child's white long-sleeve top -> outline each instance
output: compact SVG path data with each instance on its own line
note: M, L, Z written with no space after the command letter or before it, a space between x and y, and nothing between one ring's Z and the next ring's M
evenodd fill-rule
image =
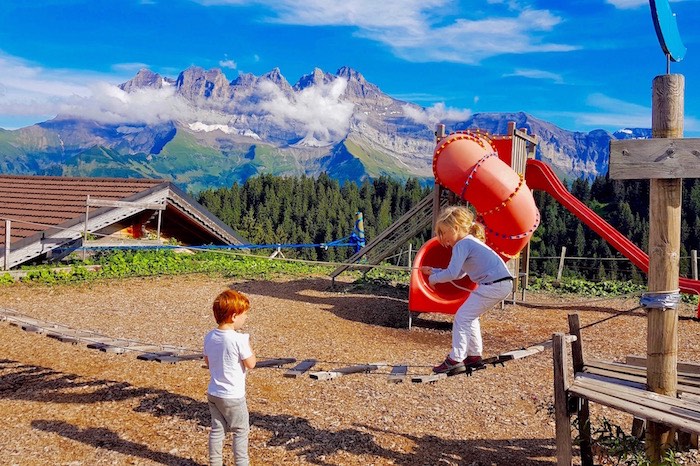
M479 284L491 282L509 276L510 274L503 259L490 247L472 235L467 235L466 237L456 242L452 249L451 258L447 269L433 268L433 272L429 277L429 284L449 282L468 276L472 282Z

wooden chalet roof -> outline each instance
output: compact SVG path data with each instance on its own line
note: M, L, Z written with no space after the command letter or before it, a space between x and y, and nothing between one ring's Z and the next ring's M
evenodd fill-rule
M159 185L167 186L168 182L164 180L146 179L90 178L0 175L0 220L11 219L11 243L43 231L52 226L58 226L69 220L85 215L87 196L109 200L124 200L144 191ZM3 233L0 237L0 244L5 244L5 236Z
M247 241L171 182L157 179L55 177L48 176L0 175L0 255L5 266L12 267L42 256L63 245L74 244L82 239L83 231L96 232L153 208L154 204L166 207L164 222L175 226L178 232L189 237L193 244L246 244ZM90 207L85 227L88 196L91 200L108 201L123 201L115 206ZM10 253L6 255L6 220L10 220Z

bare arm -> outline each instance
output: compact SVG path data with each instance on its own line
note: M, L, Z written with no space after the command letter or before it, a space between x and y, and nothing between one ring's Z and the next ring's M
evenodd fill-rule
M255 366L257 361L254 353L249 357L247 358L242 360L243 365L248 369L253 369Z

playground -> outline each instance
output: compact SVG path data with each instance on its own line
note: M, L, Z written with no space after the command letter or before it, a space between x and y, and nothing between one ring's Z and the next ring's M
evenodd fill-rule
M556 464L552 402L552 351L546 351L482 370L470 376L458 375L434 383L388 382L389 368L327 380L283 377L284 368L259 368L251 371L247 384L252 427L250 448L252 464L369 465L487 465L498 464L539 465ZM51 287L20 285L0 289L0 306L34 318L108 335L161 345L176 345L197 350L206 331L212 327L211 298L227 286L241 290L251 297L252 309L248 329L259 358L316 358L318 370L383 361L390 365L408 364L410 374L429 374L431 365L443 358L450 344L450 315L422 314L411 330L405 329L406 297L392 289L354 289L347 281L331 291L328 276L237 282L229 279L192 275L187 276L116 280L90 284ZM0 464L158 464L185 465L206 464L209 416L205 401L207 373L199 359L171 364L136 359L135 354L114 354L64 342L0 322L0 429ZM619 361L627 355L645 355L647 314L638 308L638 297L601 300L573 296L527 293L527 303L493 309L482 318L486 357L548 341L553 332L566 331L568 313L579 312L584 344L590 357ZM679 361L700 361L700 328L694 319L696 306L682 303L679 312ZM604 417L628 430L632 421L631 415L591 404L593 422ZM700 459L690 457L687 464L698 464Z

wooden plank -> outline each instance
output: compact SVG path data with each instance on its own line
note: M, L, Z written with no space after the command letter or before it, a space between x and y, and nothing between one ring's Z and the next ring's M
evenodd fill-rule
M390 374L388 377L388 382L397 383L402 383L406 378L408 369L408 365L399 365L397 366L393 366Z
M661 179L700 178L700 138L654 138L653 139L627 140L610 140L610 151L609 174L611 179Z
M382 362L369 364L350 366L336 369L329 371L310 372L310 378L318 380L328 380L355 373L366 373L374 371L382 367L386 367L388 363Z
M680 393L678 398L690 400L695 402L700 403L700 395L696 394L686 393Z
M66 329L48 331L46 334L47 337L55 339L60 341L73 344L77 344L81 341L81 337L90 337L95 335L89 332L70 329L66 328Z
M641 390L634 388L585 377L576 378L569 391L573 392L580 387L598 391L605 394L613 396L622 400L660 410L673 411L673 414L700 422L700 404L691 400L668 396L645 390Z
M490 364L495 367L498 363L499 364L503 367L505 362L510 361L514 359L512 355L506 355L503 354L499 355L483 359L483 362L486 366L486 364Z
M87 347L91 349L96 349L105 352L115 353L118 354L122 354L126 351L123 346L117 346L106 343L100 342L87 343Z
M286 371L283 375L284 377L295 378L303 374L311 368L318 362L314 359L305 359L298 364L292 368Z
M544 345L537 345L529 347L519 350L512 351L503 353L500 356L507 358L514 359L519 359L533 355L544 351Z
M700 377L700 364L691 362L679 361L677 364L677 368L679 373L686 373L686 375L692 375L697 374L698 377ZM642 356L627 355L625 363L629 365L640 367L646 369L646 364L647 358Z
M439 374L417 375L411 376L411 382L416 383L434 383L440 380L446 379L448 374L442 373Z
M625 375L632 375L646 377L646 370L643 368L631 366L620 363L600 361L589 361L586 366L586 371L590 371L594 369L600 369ZM685 373L679 372L677 375L677 383L694 387L700 387L700 377L691 373Z
M647 386L644 378L640 377L629 377L633 380L628 379L624 379L602 375L597 373L585 372L575 372L575 378L581 377L584 378L588 378L601 381L624 386L641 390L646 390Z
M662 403L658 403L659 408L646 404L642 404L644 399L642 396L628 396L627 399L606 393L599 388L595 387L594 388L572 384L569 390L569 392L580 397L584 397L591 401L624 411L637 417L690 432L700 433L700 414L689 410L684 410L680 408L673 408L673 414L664 408ZM668 398L663 395L656 394L656 396ZM690 413L694 413L697 417L690 416ZM650 393L652 392L639 392L641 393Z
M255 368L275 367L279 368L283 365L292 363L296 362L296 358L278 358L276 359L270 359L259 361L256 364Z
M158 360L158 358L166 356L175 356L176 353L169 351L164 351L162 352L150 352L139 354L136 358L140 360L150 361L154 361Z
M591 367L585 367L585 373L595 374L611 378L640 383L646 386L646 377L643 375L635 375ZM677 388L678 392L700 394L700 387L679 383Z
M204 356L203 354L184 354L174 353L170 355L166 355L158 356L153 360L160 363L167 363L174 364L178 362L192 360L203 360Z
M47 331L43 327L31 324L23 323L18 326L23 330L27 332L43 334Z

